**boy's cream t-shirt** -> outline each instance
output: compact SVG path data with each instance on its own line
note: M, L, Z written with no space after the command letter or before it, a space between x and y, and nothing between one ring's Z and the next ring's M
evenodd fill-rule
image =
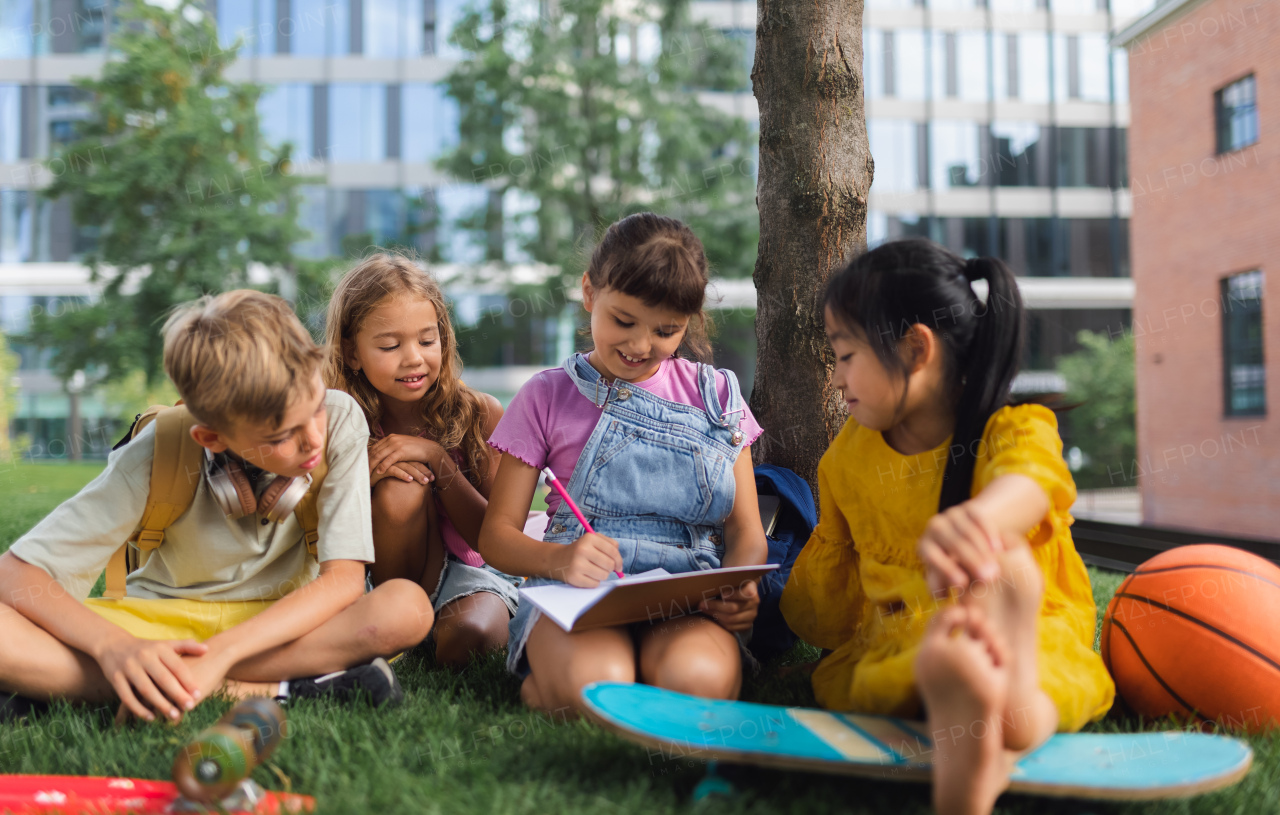
M275 600L317 577L317 560L308 556L300 524L293 512L281 523L270 523L256 514L232 522L221 512L210 492L207 479L202 477L191 507L167 529L163 545L152 553L146 564L127 578L127 596L146 599L177 598L213 601ZM12 554L50 573L74 598L85 599L113 554L136 529L146 506L154 448L154 423L126 445L110 454L106 470L80 492L57 508L11 547ZM358 404L345 392L330 390L326 394L328 471L319 496L318 561L339 559L373 562L368 459L368 425Z

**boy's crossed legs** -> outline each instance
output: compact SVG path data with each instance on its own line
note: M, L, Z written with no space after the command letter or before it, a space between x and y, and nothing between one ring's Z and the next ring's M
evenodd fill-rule
M434 617L422 589L408 581L390 581L358 599L312 631L295 640L242 661L231 667L221 690L234 698L252 695L276 695L279 681L341 671L379 657L388 657L417 645L429 633ZM59 698L98 703L112 702L117 694L94 657L67 645L5 604L0 604L0 626L7 634L0 641L0 690L39 700ZM195 640L173 641L180 653ZM183 656L189 664L199 656Z
M929 728L934 740L934 804L940 815L988 813L1007 784L1016 755L1043 744L1058 727L1057 709L1038 684L1038 621L1044 580L1026 542L1007 540L1006 551L998 555L1001 575L995 583L973 583L959 604L940 610L928 628L916 664L917 681L928 712Z

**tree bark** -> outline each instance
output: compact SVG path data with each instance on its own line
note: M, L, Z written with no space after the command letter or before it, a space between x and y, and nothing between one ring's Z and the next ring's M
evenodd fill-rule
M862 73L862 0L758 0L757 49L752 73L753 87L760 109L760 162L757 198L761 227L754 281L757 289L757 369L750 407L766 432L755 446L754 460L788 467L805 479L816 492L817 462L845 421L844 404L829 383L834 360L825 337L820 300L828 276L866 245L867 199L874 171L866 131Z

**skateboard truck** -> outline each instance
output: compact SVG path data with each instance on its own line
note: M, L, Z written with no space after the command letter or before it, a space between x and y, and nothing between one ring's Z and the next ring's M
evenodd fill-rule
M264 697L255 697L238 702L221 719L182 748L174 759L173 780L180 794L170 811L183 813L215 811L226 812L254 812L266 796L265 790L248 776L269 757L284 737L285 715L277 703Z
M266 791L256 782L246 778L240 782L232 793L219 801L207 802L197 801L181 796L172 803L171 813L202 813L217 812L238 813L243 812L250 813L257 812L259 804L267 799Z

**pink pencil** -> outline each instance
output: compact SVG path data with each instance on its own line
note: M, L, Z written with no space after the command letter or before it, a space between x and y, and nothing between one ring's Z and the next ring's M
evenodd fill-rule
M595 534L594 530L584 516L563 486L555 476L549 467L544 467L542 472L547 482L553 486L582 525L587 533ZM623 573L615 570L616 577L623 578Z

